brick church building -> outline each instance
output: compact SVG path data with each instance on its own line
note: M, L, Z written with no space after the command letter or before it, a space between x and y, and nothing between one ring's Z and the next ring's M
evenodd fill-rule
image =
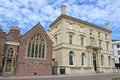
M52 42L49 37L45 31L42 27L40 23L38 23L29 31L25 34L24 35L20 35L20 29L18 27L14 26L11 27L9 32L8 34L2 31L2 29L0 26L0 65L0 74L4 76L10 76L14 75L19 76L24 76L41 75L51 75L52 73Z

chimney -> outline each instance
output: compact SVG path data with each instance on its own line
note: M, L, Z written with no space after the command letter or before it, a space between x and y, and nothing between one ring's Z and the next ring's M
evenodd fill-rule
M67 15L66 14L66 7L67 6L63 5L61 7L61 14Z
M109 23L107 23L105 24L106 28L106 29L110 30L110 26Z

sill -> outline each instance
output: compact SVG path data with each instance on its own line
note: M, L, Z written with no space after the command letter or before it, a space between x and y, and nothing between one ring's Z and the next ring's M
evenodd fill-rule
M86 68L86 66L84 65L81 66L84 68Z
M74 65L69 65L70 67L74 67Z
M26 57L24 58L31 59L38 59L45 60L47 58L40 58L30 57Z

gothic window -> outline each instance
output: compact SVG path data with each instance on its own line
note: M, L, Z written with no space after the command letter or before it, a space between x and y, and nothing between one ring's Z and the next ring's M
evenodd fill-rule
M11 70L12 60L7 60L5 70L5 72L10 72Z
M12 58L13 56L14 51L13 48L9 48L8 51L7 57Z
M112 57L108 56L108 63L110 67L111 65L111 58Z
M86 65L85 64L85 53L82 53L81 56L82 62L82 66Z
M35 35L31 37L32 38L28 41L27 48L27 57L40 58L45 58L45 42L42 36L38 35L40 34L35 34Z
M73 62L74 54L74 53L75 52L71 51L69 53L69 65L74 65L74 60Z
M104 63L104 57L105 56L101 55L101 64L103 67Z

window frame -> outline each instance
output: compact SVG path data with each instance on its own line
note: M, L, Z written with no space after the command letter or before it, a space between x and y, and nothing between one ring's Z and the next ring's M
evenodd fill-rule
M98 37L102 37L99 35L101 34L98 30Z
M69 23L69 29L72 30L73 28L73 27L72 23Z
M80 45L83 46L84 46L84 38L82 37L80 37Z
M93 30L91 29L90 28L90 33L88 34L92 35L93 35L92 32L93 34Z
M81 57L81 65L84 66L85 66L85 54L86 53L82 52Z
M70 66L74 66L74 53L75 52L71 51L69 53L69 64Z
M101 55L101 66L104 66L104 57L105 56Z
M80 26L80 32L83 32L83 28L84 27Z
M38 33L36 34L35 34L32 36L30 38L27 43L27 45L26 50L27 48L26 53L26 57L29 58L33 58L37 59L35 58L41 59L45 59L46 57L46 42L43 36L42 36ZM29 45L29 44L31 44L30 48Z
M73 44L73 35L69 35L69 44Z
M108 56L108 65L111 66L111 56Z

